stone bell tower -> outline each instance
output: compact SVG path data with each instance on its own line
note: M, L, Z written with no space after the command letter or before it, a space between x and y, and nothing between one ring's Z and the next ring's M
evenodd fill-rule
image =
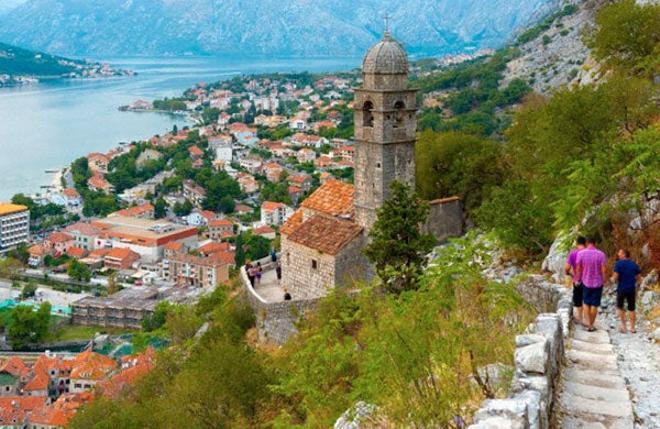
M369 231L376 220L376 212L390 196L390 184L394 181L402 182L414 188L415 184L416 104L416 90L408 88L408 61L406 52L398 42L386 31L381 41L368 50L362 65L363 86L355 91L355 145L356 149L355 170L355 210L356 222Z

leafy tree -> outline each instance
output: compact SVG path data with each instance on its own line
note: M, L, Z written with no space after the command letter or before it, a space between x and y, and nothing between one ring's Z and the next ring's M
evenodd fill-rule
M154 204L154 215L156 219L160 219L165 217L167 214L167 209L168 205L163 197L159 197Z
M236 267L242 267L245 263L246 258L245 254L243 234L238 234L235 241L235 246L236 250L235 255L235 263Z
M391 186L391 196L377 212L377 219L369 235L371 240L365 249L365 253L369 260L374 264L385 289L390 292L399 293L405 290L410 290L416 288L418 276L421 272L425 255L431 250L434 240L432 236L421 232L420 227L425 223L429 209L428 205L419 199L415 193L405 185L399 182L393 182Z
M153 314L144 318L143 323L143 329L148 332L154 331L164 326L167 320L167 316L169 312L173 309L173 305L166 301L160 301L155 307Z
M187 216L192 211L193 207L192 203L188 200L186 199L183 203L177 202L175 204L173 208L173 211L176 216Z
M502 183L506 174L502 159L501 143L465 134L452 132L442 133L435 133L431 131L425 131L420 134L416 150L417 167L416 174L416 185L421 197L429 200L456 195L460 196L468 213L471 214L489 194L492 188Z
M26 299L34 297L36 293L38 287L37 286L33 281L29 281L28 283L24 285L22 290L21 293L21 299Z
M88 266L74 259L72 259L69 264L67 271L68 275L73 279L82 282L89 282L91 278L91 271Z
M506 245L523 249L528 249L538 254L546 250L553 238L552 217L546 204L541 200L535 198L529 183L525 181L507 181L501 188L496 189L480 208L477 213L477 219L482 226L496 231L498 236Z
M34 311L32 307L20 305L13 309L11 315L11 321L9 325L7 333L8 339L14 349L20 350L31 344L37 343L43 340L49 331L51 306L49 302L45 302L40 305L38 310Z
M660 66L660 36L657 29L660 28L660 5L652 2L645 4L639 4L634 0L621 0L604 6L596 16L597 29L586 38L596 59L604 62L608 68L625 73L652 78L657 73Z

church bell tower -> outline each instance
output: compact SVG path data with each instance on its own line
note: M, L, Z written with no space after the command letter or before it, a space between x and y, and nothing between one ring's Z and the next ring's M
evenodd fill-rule
M368 50L362 65L363 86L355 91L354 107L356 156L355 161L355 210L356 222L369 231L376 220L376 212L390 196L390 184L394 181L405 183L414 189L415 183L416 105L416 90L408 88L408 60L406 52L398 42L386 31L381 41Z

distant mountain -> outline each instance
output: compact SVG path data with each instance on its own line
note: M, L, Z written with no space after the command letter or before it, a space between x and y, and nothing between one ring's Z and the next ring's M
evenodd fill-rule
M142 55L221 54L247 56L341 56L358 55L379 38L384 26L382 17L386 11L391 17L392 31L413 54L436 54L460 50L471 47L494 47L511 38L512 33L554 8L561 0L339 0L314 1L310 0L29 0L0 17L0 39L18 45L70 55Z
M2 15L14 9L18 6L26 2L28 0L4 0L0 1L0 15Z

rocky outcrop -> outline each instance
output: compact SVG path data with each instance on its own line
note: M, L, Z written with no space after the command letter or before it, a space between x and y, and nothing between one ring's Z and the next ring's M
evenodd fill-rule
M568 289L558 284L550 283L542 276L531 276L518 285L518 289L529 302L537 308L545 309L553 306L554 312L542 313L538 315L534 323L530 325L525 333L516 337L516 348L514 356L515 367L510 396L505 399L487 399L475 414L471 429L484 429L501 428L542 429L551 427L550 416L555 403L555 391L560 371L564 358L564 339L568 334L572 308Z
M533 39L518 46L521 52L520 56L509 62L504 79L499 83L504 87L514 79L521 79L528 83L536 92L546 93L557 87L576 83L585 84L597 81L600 77L599 65L590 57L590 51L583 41L583 34L585 30L593 26L595 16L598 9L607 0L568 0L561 5L575 5L580 8L577 12L556 18L548 28Z

